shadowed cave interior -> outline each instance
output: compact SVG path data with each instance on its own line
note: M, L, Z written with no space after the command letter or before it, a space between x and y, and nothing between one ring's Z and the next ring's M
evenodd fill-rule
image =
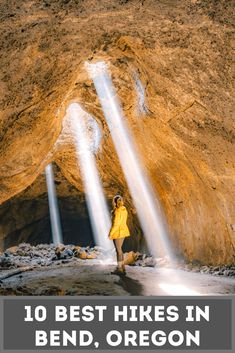
M46 189L45 175L44 173L35 180L35 182L24 191L6 202L0 206L1 229L2 235L1 250L4 251L8 248L23 243L30 243L31 245L44 244L48 244L53 243L48 202L48 197ZM53 164L55 175L55 185L57 192L58 202L63 238L63 244L72 244L84 247L88 246L92 247L95 246L95 242L90 219L84 194L80 192L64 178L58 166ZM142 231L137 218L134 215L134 224L130 221L129 227L136 233L135 237L128 238L123 247L124 251L145 251L146 246L144 240L140 235ZM111 211L111 200L109 200L109 207Z

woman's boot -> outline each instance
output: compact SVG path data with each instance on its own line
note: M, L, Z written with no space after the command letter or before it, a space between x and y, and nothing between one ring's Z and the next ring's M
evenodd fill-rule
M122 270L123 274L126 274L125 266L125 262L123 260L122 263Z
M111 273L111 274L124 275L126 274L125 269L124 267L123 269L124 263L123 261L118 261L118 265L116 269L112 272Z

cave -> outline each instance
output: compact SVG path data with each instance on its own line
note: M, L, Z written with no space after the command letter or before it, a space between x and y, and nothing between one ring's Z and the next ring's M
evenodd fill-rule
M53 241L51 229L50 216L46 183L44 173L36 179L34 183L24 191L2 205L0 210L2 222L2 242L1 246L3 251L10 247L24 242L34 245L42 243L52 243ZM59 168L54 165L55 175L55 184L57 191L60 218L64 244L74 244L84 246L89 245L94 246L94 239L84 196L65 180L59 172ZM31 195L37 188L41 192L37 195Z
M38 176L34 182L22 192L0 205L1 229L1 251L5 251L6 249L17 245L21 243L29 243L32 245L53 243L49 206L45 172ZM84 193L78 190L63 177L59 167L53 163L54 177L54 181L58 202L59 213L63 238L63 244L67 245L72 244L83 247L89 246L92 247L96 245ZM129 226L132 231L136 233L135 240L129 238L124 245L124 250L128 251L132 249L136 251L145 250L146 245L142 236L141 238L142 231L138 219L134 216L134 222L130 222ZM112 207L112 200L108 200L110 212Z
M96 243L87 201L87 192L83 179L74 137L74 129L68 118L68 110L71 104L78 104L86 118L86 130L92 142L91 147L104 197L110 215L113 195L119 194L123 196L128 213L128 219L131 237L126 240L124 250L145 253L151 253L146 240L148 236L144 231L117 148L94 82L85 65L100 62L106 63L123 113L123 119L131 132L142 168L150 181L152 193L161 206L171 246L176 256L188 264L233 268L235 261L235 136L233 112L232 54L231 47L233 24L231 18L232 4L225 1L201 0L168 1L138 0L125 1L61 0L52 2L23 0L9 2L5 0L1 2L1 77L0 156L0 249L2 257L7 249L26 242L34 245L52 243L52 235L45 172L46 167L51 164L54 170L56 191L62 227L63 243L84 247L94 247Z
M53 242L49 211L47 206L47 195L42 195L42 197L32 201L23 200L16 207L24 203L24 209L23 207L19 210L18 215L19 218L23 218L21 212L25 212L27 213L30 208L33 208L39 212L42 212L42 209L45 208L45 212L40 219L35 220L31 223L25 225L21 228L15 230L5 235L2 246L2 252L8 248L16 245L20 243L29 243L33 245L44 243L49 244ZM60 214L60 219L62 228L63 240L63 244L74 244L84 246L94 246L95 244L90 221L86 206L79 203L79 210L76 212L78 208L76 205L78 203L76 199L62 198L58 199ZM8 221L14 222L14 219L8 216ZM12 201L10 207L15 208ZM9 205L5 205L6 209L10 206Z

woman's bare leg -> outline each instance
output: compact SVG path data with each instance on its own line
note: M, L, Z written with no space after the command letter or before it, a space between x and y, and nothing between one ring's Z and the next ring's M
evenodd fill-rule
M117 238L119 239L114 239L114 244L116 251L117 256L117 260L118 262L123 261L123 254L122 247L124 240L124 238Z
M122 247L124 240L124 238L117 238L119 239L114 239L114 245L116 250L117 258L118 269L122 270L123 272L125 271L124 264L124 258L123 254Z

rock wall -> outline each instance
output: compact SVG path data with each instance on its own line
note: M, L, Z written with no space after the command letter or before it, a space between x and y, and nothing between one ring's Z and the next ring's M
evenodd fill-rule
M84 68L84 61L102 59L109 63L110 70L129 125L134 135L143 164L147 170L165 211L172 242L176 250L190 260L197 260L206 264L231 264L235 262L235 168L234 121L232 115L234 102L232 78L232 60L231 43L233 31L231 2L211 0L157 1L79 0L39 1L1 1L1 55L0 64L1 77L0 156L0 200L12 209L10 199L31 185L49 162L55 161L68 181L83 193L82 186L71 135L66 126L65 113L69 103L76 101L95 118L102 132L102 141L96 156L98 166L107 199L119 190L124 196L132 215L134 211L126 185L94 87ZM11 234L15 229L11 220L6 221L5 213L0 222L9 225ZM140 242L140 230L136 223L133 236ZM37 211L29 211L32 222L37 220Z

